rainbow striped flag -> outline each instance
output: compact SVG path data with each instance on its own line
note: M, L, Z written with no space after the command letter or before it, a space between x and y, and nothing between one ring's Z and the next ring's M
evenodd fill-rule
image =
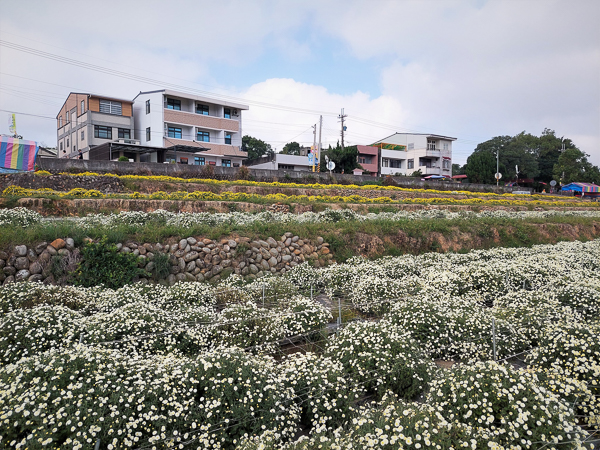
M35 162L39 149L38 142L32 141L24 140L6 136L0 136L0 168L9 169L12 171L33 171L35 167Z

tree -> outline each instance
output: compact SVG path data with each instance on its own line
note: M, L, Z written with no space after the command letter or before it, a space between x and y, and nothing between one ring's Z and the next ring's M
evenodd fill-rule
M295 142L286 143L281 152L282 154L295 155L299 156L300 154L300 149L301 147L299 143Z
M504 180L517 179L516 166L519 168L519 178L534 178L539 174L539 170L535 153L537 149L538 138L529 134L523 132L513 137L509 136L498 136L479 144L474 151L474 153L487 153L495 160L499 151L499 163ZM496 161L494 161L494 172L489 183L495 183ZM474 173L472 168L465 167L466 174ZM476 179L488 179L486 175L481 175ZM476 159L478 165L482 160ZM469 175L469 180L473 180ZM467 159L467 167L469 163Z
M266 154L272 152L271 145L259 139L247 135L242 137L242 151L248 152L248 159L255 159L265 155Z
M327 163L325 155L329 157L329 159L335 163L335 168L332 172L338 173L342 173L342 171L346 174L353 173L353 169L361 167L358 163L358 151L357 146L349 146L344 148L343 151L339 143L333 149L330 145L328 150L321 156L320 167L320 171L328 171L326 165Z
M461 164L452 164L452 175L464 175L465 173L465 171L466 165L462 166L459 165Z
M560 181L563 185L573 182L585 182L600 183L600 169L590 163L587 159L588 155L576 148L569 148L560 154L557 162L554 167L554 175L555 179Z
M495 184L496 163L496 159L492 153L487 151L481 151L479 152L475 152L468 157L466 166L465 167L465 172L470 182L488 184Z

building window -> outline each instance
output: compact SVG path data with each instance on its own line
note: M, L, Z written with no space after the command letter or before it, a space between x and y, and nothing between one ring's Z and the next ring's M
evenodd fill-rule
M112 129L111 127L96 125L94 127L94 136L95 138L106 139L112 139Z
M428 139L427 142L427 150L436 150L436 142L433 140Z
M221 159L222 165L222 167L231 167L231 160L227 160L223 159L222 161Z
M449 149L449 143L443 143L443 149L444 151L448 151Z
M414 150L414 143L408 143L407 146L407 150Z
M395 159L391 159L390 162L390 167L395 168L402 168L402 160Z
M371 162L371 156L359 156L358 158L358 162L361 164L370 164Z
M167 101L167 109L177 110L181 110L181 102L180 100L168 98Z
M63 148L63 144L64 143L60 142L60 150L64 149Z
M65 116L66 116L66 120L65 123L69 123L70 120L68 119L70 118L69 115L69 111L66 111Z
M382 167L389 167L389 159L387 158L382 158Z
M118 131L118 138L121 139L130 139L131 137L130 129L125 129L119 128Z
M84 130L82 130L81 133L81 141L83 141L85 137L84 132Z
M182 139L182 130L181 128L173 127L168 127L168 137Z
M197 136L196 140L202 142L210 142L210 137L209 132L203 131L197 131Z
M69 140L67 137L66 144L66 148L70 147L69 146Z
M444 159L442 163L444 169L449 169L450 167L451 161L447 159Z
M204 105L198 104L196 106L196 113L198 114L205 115L209 115L209 109L208 105Z
M231 141L232 137L231 133L225 133L225 144L230 145L231 145Z
M62 117L63 116L59 117L59 128L63 126L63 122Z
M279 169L284 170L294 170L294 166L293 165L279 164L278 167Z
M410 169L414 169L414 159L408 159L407 162L407 168Z
M148 127L146 129L146 141L150 141L151 139L151 129L152 128Z
M145 106L146 110L146 114L149 114L150 112L150 99L148 99L147 101L146 99Z
M99 99L99 112L103 113L115 115L122 115L122 104L121 102Z
M204 166L205 164L205 157L195 157L195 165L200 165Z
M224 111L224 118L226 118L230 119L231 117L231 109L229 108L225 108Z
M82 100L81 103L81 114L85 113L85 101Z

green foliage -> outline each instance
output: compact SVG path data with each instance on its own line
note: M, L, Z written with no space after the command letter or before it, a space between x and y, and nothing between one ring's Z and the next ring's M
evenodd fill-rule
M75 276L75 284L86 287L90 287L102 284L110 288L116 289L132 282L137 276L146 274L144 271L138 268L138 258L132 254L120 253L115 245L111 245L107 243L106 239L102 239L99 243L88 243L81 251L83 261L80 263Z
M494 175L496 171L496 159L490 152L476 152L468 157L466 166L465 167L465 172L470 182L477 183L491 184L495 183L495 179Z
M154 256L153 262L154 266L151 272L155 280L165 279L169 275L171 266L168 254L164 253L157 252Z
M300 151L301 145L297 142L291 142L286 144L281 152L282 154L295 155L299 156L300 155Z
M358 151L357 146L341 147L338 142L337 146L333 148L330 146L328 150L325 152L329 159L334 162L336 166L333 172L336 173L340 173L351 174L355 168L360 168L358 161ZM327 162L324 155L322 155L320 161L320 172L327 172Z
M567 184L573 182L589 182L600 183L600 171L598 167L591 164L586 157L590 156L576 148L570 148L561 153L554 167L554 176L556 180L560 180L561 184Z
M118 161L124 162L128 162L129 160L130 159L125 156L120 156L118 159Z
M260 157L272 151L270 144L267 143L259 139L247 135L242 137L242 151L248 152L248 159L255 159Z
M413 177L419 177L419 178L423 176L421 169L416 169L418 170L413 171L411 175ZM427 188L426 186L425 188Z

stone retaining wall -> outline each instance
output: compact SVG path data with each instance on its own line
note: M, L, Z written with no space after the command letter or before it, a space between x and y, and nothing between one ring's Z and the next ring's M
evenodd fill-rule
M189 237L174 243L143 243L129 242L117 244L118 251L125 253L132 253L138 257L138 265L149 273L156 273L156 254L168 254L169 275L161 279L141 278L141 282L158 282L171 285L181 281L216 281L232 273L248 278L257 278L269 274L283 274L302 262L311 261L317 267L336 263L327 244L320 236L313 242L287 232L277 240L272 237L262 240L253 241L246 237L233 237L229 239L213 240L200 237ZM59 255L74 261L78 259L78 251L72 238L55 240L51 243L44 242L32 247L17 245L10 252L0 251L0 281L4 284L23 281L41 281L50 285L56 282L50 272L50 262L53 256Z

